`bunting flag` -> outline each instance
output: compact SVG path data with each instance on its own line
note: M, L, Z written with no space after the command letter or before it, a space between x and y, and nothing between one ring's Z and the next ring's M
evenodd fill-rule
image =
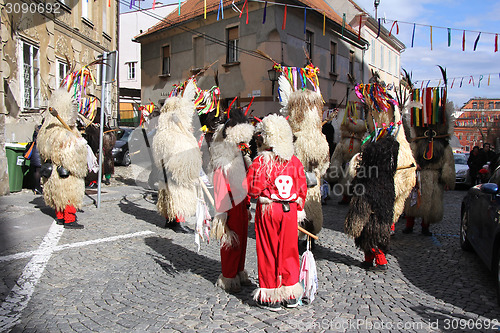
M465 30L463 31L462 46L462 51L465 51L465 47L466 35Z
M207 7L206 0L204 0L204 19L206 19L207 9Z
M181 13L181 0L178 0L178 14L180 17Z
M476 51L477 45L479 41L481 34L481 33L480 31L474 43L474 46L473 51Z
M264 10L263 16L263 20L262 24L264 24L266 21L266 15L267 5L267 1L265 1ZM247 23L248 25L248 22Z
M451 88L453 88L454 83L455 79L454 77L451 85Z
M129 9L133 9L132 8L135 4L135 0L131 0L130 3ZM88 0L87 1L88 3Z
M447 28L448 32L448 47L452 46L451 45L451 29L449 28Z
M432 28L434 27L430 26L430 42L431 50L433 50L433 46L432 33Z
M496 34L495 37L495 45L494 52L498 52L498 34Z
M306 29L307 13L307 8L304 8L304 36L306 33Z
M284 16L282 25L282 29L283 31L286 27L286 23L287 11L287 5L285 5L284 12Z
M377 40L380 35L381 25L381 20L382 19L378 18L378 27L376 39L377 37Z
M474 81L473 76L470 76L469 83L470 84L472 80L472 85L475 86L474 83Z
M480 88L481 81L483 80L483 75L481 75L478 82L478 88Z
M323 36L325 36L326 24L326 15L327 14L323 13Z
M488 87L490 84L490 80L491 76L489 73L488 78Z
M398 23L397 19L396 21L394 21L392 25L389 33L389 37L391 36L392 32L392 30L396 24L396 34L399 34L399 27L397 21Z
M463 79L465 78L462 77L460 84L460 89L462 87Z
M220 0L217 14L217 21L221 20L219 19L224 19L223 4L223 0Z
M412 40L411 46L413 49L414 45L414 40L415 32L416 24L413 25ZM379 22L380 24L380 21Z

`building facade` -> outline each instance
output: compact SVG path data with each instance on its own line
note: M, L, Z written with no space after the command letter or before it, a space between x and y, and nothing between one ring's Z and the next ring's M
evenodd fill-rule
M141 104L141 45L133 41L134 37L142 33L154 25L160 20L164 18L173 10L177 8L177 5L162 5L157 2L154 9L150 8L141 9L123 13L120 13L120 17L119 34L120 38L119 51L119 93L120 105L118 118L120 124L135 124L138 120L139 115L137 109L137 105Z
M463 151L467 152L472 150L475 145L481 147L486 143L490 143L498 151L500 144L500 99L472 98L460 109L458 116L455 120L455 125L454 134L459 140Z
M304 50L308 53L313 64L320 69L319 78L321 92L327 108L346 106L348 87L352 99L354 95L348 74L358 82L362 81L367 67L363 55L368 43L363 37L359 38L355 31L347 24L343 27L341 17L323 0L306 0L288 3L287 7L277 4L254 2L246 2L248 7L248 25L246 7L240 19L238 12L231 9L232 1L224 1L224 15L218 19L219 1L207 0L207 11L205 20L203 2L188 0L181 6L181 16L175 11L162 22L135 38L141 45L141 60L142 100L162 104L174 84L182 82L205 66L217 62L198 79L198 85L205 90L211 88L215 83L213 73L217 74L222 99L227 102L238 96L237 103L245 105L254 97L253 114L258 117L278 111L280 107L276 96L278 87L270 79L268 72L272 67L272 62L256 54L253 50L261 50L277 62L286 66L303 67L308 63ZM245 2L240 0L234 4L241 10ZM304 11L305 6L316 9ZM323 21L325 25L323 35Z
M0 0L1 16L0 74L3 83L0 92L0 120L4 132L0 134L1 147L0 160L5 152L3 148L5 142L30 142L34 127L41 123L41 114L52 91L58 88L67 71L73 66L77 70L93 61L104 52L116 50L118 41L117 21L118 17L118 1L59 0L50 2L35 0L30 1L20 0ZM116 118L117 91L116 83L112 91L112 109L108 117ZM94 87L90 92L97 96L101 96L99 87ZM5 172L4 165L0 162L1 175ZM27 12L22 10L23 6L28 8Z

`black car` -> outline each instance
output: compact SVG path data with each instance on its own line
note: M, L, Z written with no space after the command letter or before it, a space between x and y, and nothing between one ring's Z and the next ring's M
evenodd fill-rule
M500 190L500 166L494 172L488 183L479 184L470 188L462 202L461 213L460 242L462 249L469 251L473 249L482 260L494 274L496 279L498 300L500 306Z
M128 142L131 134L134 129L132 128L124 128L117 131L117 139L114 148L112 149L112 153L115 163L126 166L130 165L131 161Z

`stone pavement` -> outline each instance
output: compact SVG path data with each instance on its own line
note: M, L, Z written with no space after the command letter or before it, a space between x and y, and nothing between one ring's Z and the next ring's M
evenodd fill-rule
M410 235L401 234L404 222L398 222L388 258L390 269L385 273L368 272L358 266L363 255L342 231L347 206L338 206L336 196L324 206L325 224L314 252L318 270L319 289L313 304L274 313L256 307L251 294L257 283L255 236L252 223L250 227L246 266L254 285L234 294L229 294L214 286L220 271L219 253L217 243L203 244L198 253L192 235L177 234L160 226L165 222L156 212L152 192L133 185L133 180L119 175L104 191L101 210L92 205L96 195L88 195L83 212L78 213L79 222L85 225L84 230L65 230L53 224L53 212L43 204L43 199L25 191L0 198L0 260L1 268L0 299L0 329L16 332L294 332L348 332L399 331L410 332L457 331L468 327L475 331L494 331L493 321L500 319L500 309L496 303L495 280L475 254L461 251L458 239L460 203L466 191L452 191L445 194L445 219L433 228L434 237L421 236L419 227Z

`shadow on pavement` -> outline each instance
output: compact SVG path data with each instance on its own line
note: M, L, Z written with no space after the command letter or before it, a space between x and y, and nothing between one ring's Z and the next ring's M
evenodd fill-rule
M42 196L38 196L29 202L31 204L33 204L34 208L35 208L39 209L42 213L55 219L55 210L45 204L45 202Z
M221 266L220 261L215 260L179 245L174 243L171 239L156 236L145 238L145 244L155 251L159 256L152 256L156 263L169 275L170 275L178 281L178 287L185 290L193 291L193 281L186 280L180 281L178 276L179 272L188 272L195 275L199 275L213 285L215 285L221 271ZM256 288L255 284L250 286L243 286L241 291L237 293L231 293L245 304L254 305L255 303L251 295L252 291ZM185 284L185 288L181 285Z
M165 220L162 216L157 213L156 208L154 210L150 209L144 208L132 201L131 201L124 196L118 203L119 208L122 212L136 217L136 219L145 221L145 222L161 227L165 227Z

